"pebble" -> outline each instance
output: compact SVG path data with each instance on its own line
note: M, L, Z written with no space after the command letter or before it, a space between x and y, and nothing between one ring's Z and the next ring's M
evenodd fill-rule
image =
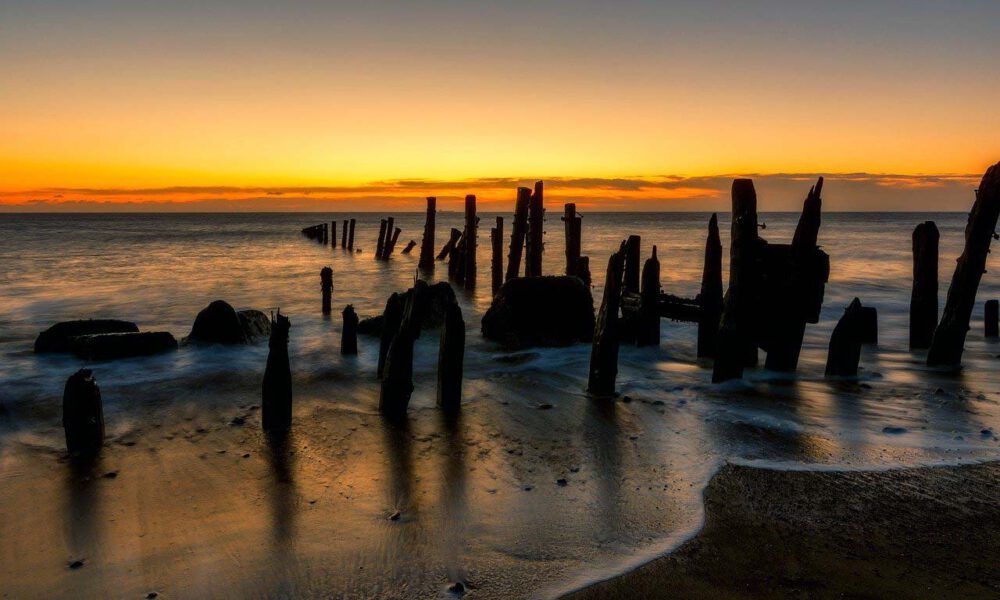
M74 570L82 568L84 565L84 561L83 559L79 559L73 561L68 564L69 568Z
M989 436L993 434L993 430L989 428L985 428L981 430L981 435L984 436Z
M561 478L556 481L556 482L558 486L563 487L567 486L568 482L566 478Z
M146 595L146 599L148 600L152 600L158 597L158 593L156 592L151 592Z
M248 453L246 453L241 456L244 458L249 458L250 456L250 454Z
M453 582L447 588L448 592L455 594L465 594L465 585L461 582Z
M118 471L111 471L102 475L103 478L108 479L113 479L117 478L118 474Z
M401 512L397 510L393 512L393 513L389 515L388 520L393 521L398 521L401 517Z

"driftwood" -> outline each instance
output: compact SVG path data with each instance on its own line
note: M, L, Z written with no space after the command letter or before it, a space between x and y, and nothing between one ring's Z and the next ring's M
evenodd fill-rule
M397 293L393 293L387 301L383 314L378 361L377 366L377 376L380 380L383 376L385 363L390 344L398 329L403 316L403 301L401 295Z
M446 308L444 325L441 333L439 351L439 357L437 377L437 405L448 411L454 411L459 409L462 398L462 386L465 340L465 323L463 319L461 310L457 302L451 302Z
M862 306L859 299L855 298L847 308L832 332L829 348L825 374L829 377L857 377L860 359L861 343L861 320Z
M281 431L289 428L291 424L292 408L292 385L288 351L288 345L290 322L288 318L280 314L280 309L271 324L271 334L269 342L269 351L262 386L262 426L265 431Z
M347 305L343 311L343 324L341 342L341 355L354 355L358 354L357 341L359 318L352 305Z
M938 286L939 232L934 221L927 221L915 227L912 237L913 265L913 284L910 307L909 345L911 349L929 349L937 322L938 312Z
M511 236L510 248L506 275L505 280L509 280L519 277L522 255L524 249L527 229L529 206L531 199L531 189L518 187Z
M434 251L436 220L436 197L426 197L427 204L425 222L418 267L422 270L427 271L433 271L434 267Z
M322 313L328 316L331 312L331 299L333 287L333 274L332 270L329 266L325 266L321 270L322 309Z
M618 359L620 340L620 331L618 314L620 305L625 256L625 242L622 242L618 252L613 253L609 259L602 303L595 325L589 371L588 391L594 395L609 396L614 394L618 368Z
M427 283L418 279L408 296L399 325L388 347L381 380L379 403L379 411L387 417L397 419L404 418L413 389L413 347L419 333L427 298Z
M461 231L452 227L450 233L450 237L436 257L436 260L443 260L449 257L461 237Z
M354 250L355 231L356 219L351 218L349 224L349 230L350 228L348 239L348 250Z
M90 369L81 369L67 379L64 390L62 419L68 453L75 456L92 457L99 452L103 444L105 429L101 392Z
M984 308L984 334L986 338L995 338L1000 337L1000 324L997 323L1000 318L1000 301L993 299L986 302Z
M564 222L566 265L565 275L569 276L576 276L581 252L582 218L576 214L576 203L567 203L564 207L564 215L562 219Z
M544 218L543 181L537 181L534 186L534 191L530 198L528 216L528 228L526 252L526 277L539 277L543 275L544 230Z
M965 232L965 248L957 263L940 323L935 331L927 358L927 365L959 367L978 287L986 266L986 259L1000 213L1000 163L989 168L982 178Z
M723 304L722 267L722 250L717 215L713 214L709 222L704 259L703 275L700 290L697 301L700 311L698 322L697 357L715 357L716 343Z
M660 326L660 318L658 302L660 294L660 264L657 257L657 250L655 244L652 248L652 255L645 263L642 271L641 290L641 306L638 316L635 341L638 346L659 346L661 337Z
M499 216L496 219L496 227L491 229L491 290L493 295L496 295L503 283L503 268L503 218Z
M465 228L463 234L464 243L462 259L464 263L462 276L465 289L475 289L477 277L477 236L478 218L476 214L476 195L467 195L465 199Z

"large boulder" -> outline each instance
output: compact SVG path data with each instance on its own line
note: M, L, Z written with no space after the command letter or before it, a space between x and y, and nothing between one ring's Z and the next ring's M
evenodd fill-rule
M78 336L72 340L72 351L82 358L94 360L103 360L146 356L176 350L179 345L173 335L168 332L127 332Z
M505 282L496 295L489 309L482 319L482 334L488 339L499 342L507 349L519 349L531 347L552 347L565 346L592 340L595 326L595 315L593 299L589 289L578 277L560 276L517 278Z
M90 319L88 320L77 320L57 323L39 334L34 345L34 353L61 352L73 352L73 341L76 337L89 335L131 333L136 333L140 330L135 323L112 319Z
M237 311L228 303L222 300L215 300L198 314L190 332L185 341L200 343L214 343L231 345L251 343L270 334L270 319L260 311L252 310Z

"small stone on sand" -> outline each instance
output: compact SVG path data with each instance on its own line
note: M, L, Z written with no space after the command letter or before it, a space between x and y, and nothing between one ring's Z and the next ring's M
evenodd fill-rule
M454 582L448 586L447 590L451 593L456 594L465 594L465 585L461 582Z
M566 478L561 478L556 481L556 482L558 486L563 487L567 486L568 482Z
M74 570L82 568L84 565L84 559L79 559L73 561L68 564L69 568Z
M118 471L111 471L102 475L103 478L108 479L113 479L117 478L118 474Z
M540 410L545 410L552 409L554 405L546 403L542 403L536 407Z
M389 515L388 520L393 521L398 521L401 517L401 512L397 510L393 512L393 513Z

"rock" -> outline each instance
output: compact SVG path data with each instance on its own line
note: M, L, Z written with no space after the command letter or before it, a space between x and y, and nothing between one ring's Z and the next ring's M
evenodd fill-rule
M421 330L434 329L441 327L444 323L446 307L450 304L456 302L456 297L453 289L448 282L439 282L425 287L422 293L426 294L427 304L422 308L421 321L419 325ZM384 321L383 314L362 319L358 322L357 333L367 335L381 335ZM404 306L412 290L399 293L400 299Z
M567 486L568 485L568 481L564 478L560 478L556 482L558 486L563 487Z
M168 332L129 332L127 333L109 333L77 336L69 342L73 353L82 358L90 360L104 360L147 356L177 350L178 344L173 335Z
M537 405L537 409L542 410L548 410L553 408L553 405L548 403L544 403Z
M465 586L462 582L458 581L459 582L454 582L450 584L447 588L447 592L454 594L464 594L466 590Z
M118 471L110 471L103 474L102 477L106 479L114 479L118 477Z
M566 276L512 278L503 284L482 320L482 334L488 339L499 342L508 349L519 349L531 347L557 347L592 341L595 324L594 302L590 291L579 278Z
M106 319L92 319L61 322L56 324L39 334L35 342L34 353L59 352L71 352L73 338L86 335L125 333L136 333L140 330L135 323L120 320Z
M253 343L256 339L270 335L270 319L260 311L252 310L245 310L237 312L230 304L221 300L215 300L197 315L191 331L185 341L204 343L215 343L231 345Z
M384 315L376 315L378 316L369 317L362 319L358 322L357 332L366 335L380 335L382 330L384 319Z
M388 520L393 521L398 521L401 517L401 512L397 510L393 512L393 513L389 515Z
M907 429L901 427L897 427L887 426L882 429L883 433L891 435L898 435L902 434L907 433Z
M71 561L68 565L69 568L75 570L82 568L86 562L82 559L77 560Z

